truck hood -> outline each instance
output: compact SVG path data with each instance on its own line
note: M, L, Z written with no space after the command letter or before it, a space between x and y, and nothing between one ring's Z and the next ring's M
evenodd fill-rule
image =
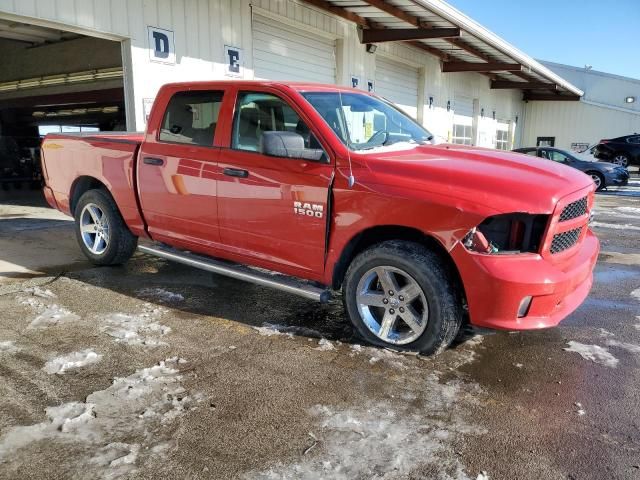
M587 175L573 168L527 155L497 150L443 144L441 145L414 146L410 148L382 149L359 155L367 164L373 177L372 181L378 184L409 190L430 196L445 196L472 205L483 206L498 213L520 212L541 213L551 213L559 199L574 192L594 185Z

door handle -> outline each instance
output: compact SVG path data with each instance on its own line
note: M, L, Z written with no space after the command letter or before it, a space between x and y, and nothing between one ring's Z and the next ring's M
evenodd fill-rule
M144 164L146 164L156 166L161 166L164 164L164 160L159 158L149 157L145 157L143 160Z
M247 170L231 168L224 168L223 173L225 175L229 176L242 178L246 178L249 176L249 172Z

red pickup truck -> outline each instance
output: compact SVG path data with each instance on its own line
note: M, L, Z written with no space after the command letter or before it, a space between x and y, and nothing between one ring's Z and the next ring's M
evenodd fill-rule
M508 152L444 144L435 146L429 132L391 104L372 94L336 86L298 83L231 81L171 84L161 88L150 114L147 133L69 135L52 133L44 139L42 156L46 199L55 208L75 217L78 242L85 255L97 265L124 263L136 250L215 272L278 288L323 302L341 289L345 309L359 334L370 343L429 354L440 352L455 338L463 321L489 328L517 330L553 327L582 303L589 291L600 244L588 227L595 186L589 177L574 169Z

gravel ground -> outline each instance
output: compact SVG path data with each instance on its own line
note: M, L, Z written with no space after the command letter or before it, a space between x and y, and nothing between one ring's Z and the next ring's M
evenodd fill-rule
M538 332L468 332L467 338L436 358L423 358L360 345L337 303L323 306L292 296L137 254L125 267L93 268L81 257L68 220L27 195L0 205L0 401L0 478L63 478L422 479L554 479L640 479L640 181L629 186L598 195L594 230L603 242L594 288L586 302L557 328Z

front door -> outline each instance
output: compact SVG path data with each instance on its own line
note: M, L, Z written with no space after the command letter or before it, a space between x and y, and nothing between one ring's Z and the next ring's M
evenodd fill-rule
M141 203L150 234L154 240L170 242L175 245L202 251L216 246L219 242L216 194L216 182L217 164L220 148L214 147L214 137L224 92L207 90L175 91L169 101L159 130L156 135L144 141L138 162L138 181Z
M255 264L276 268L289 274L312 278L323 273L329 190L333 169L326 152L320 160L309 160L264 154L263 132L287 132L298 139L302 137L304 149L317 151L322 148L300 113L274 92L258 89L238 92L229 148L221 150L219 166L222 173L218 185L218 210L221 241L227 249Z

